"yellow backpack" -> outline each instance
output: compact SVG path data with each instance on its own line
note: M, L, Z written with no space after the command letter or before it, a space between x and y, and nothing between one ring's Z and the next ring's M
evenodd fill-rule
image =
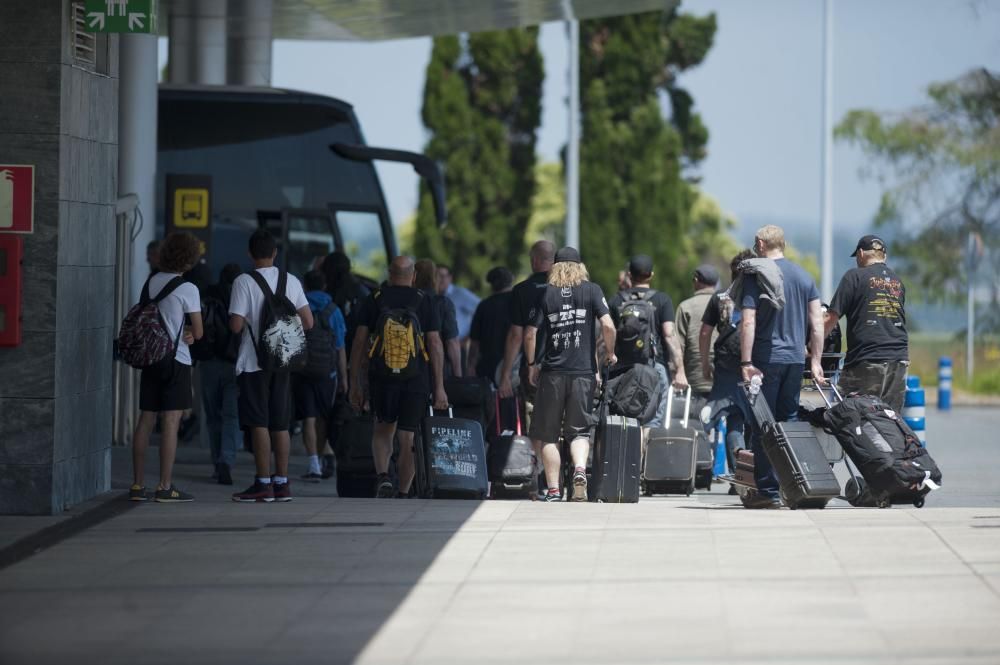
M375 377L391 381L404 381L416 377L420 370L420 357L427 361L428 357L420 324L416 311L424 295L418 291L412 307L404 307L381 310L373 335L373 340L369 351L370 371ZM377 293L375 297L377 302L381 294Z

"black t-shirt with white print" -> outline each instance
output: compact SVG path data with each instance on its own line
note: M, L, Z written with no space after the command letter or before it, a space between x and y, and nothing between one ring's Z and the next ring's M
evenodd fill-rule
M544 339L544 347L538 360L542 370L567 374L591 374L596 372L596 353L595 321L610 313L600 286L591 282L583 282L579 286L562 288L551 285L547 286L531 324L539 328L539 336Z
M905 288L897 275L885 263L876 263L865 267L852 269L845 273L828 308L847 317L848 350L845 361L845 367L861 361L882 362L908 359L908 340L904 307L905 303Z

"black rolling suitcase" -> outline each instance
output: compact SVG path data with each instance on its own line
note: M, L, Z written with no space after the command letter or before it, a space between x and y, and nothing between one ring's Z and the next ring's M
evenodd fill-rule
M777 475L782 501L790 508L824 508L830 499L840 496L841 489L811 424L807 422L776 422L764 397L759 391L754 394L750 384L741 383L757 427L761 430L763 448Z
M429 498L484 499L488 496L488 478L485 446L482 427L478 421L454 417L450 408L448 417L436 417L431 409L430 414L422 423L420 441L421 450L417 453L417 463L424 466L425 487L421 487L421 494Z
M534 450L530 439L522 434L520 407L516 397L501 401L497 395L495 405L495 433L490 441L487 457L491 494L494 498L528 498L537 492L537 480Z
M607 391L607 376L605 372L601 399L598 411L598 420L591 452L593 459L589 500L603 503L634 503L639 501L642 458L642 430L636 418L610 415Z
M680 420L672 418L675 392L672 387L668 387L666 422L667 428L653 428L649 430L642 470L642 488L645 495L673 493L689 495L695 490L697 466L699 432L690 421L690 387L686 392L683 416Z
M938 467L906 422L878 397L863 395L851 395L830 406L822 416L826 429L835 435L860 472L860 477L847 464L852 477L845 488L845 497L853 506L878 507L885 508L895 504L911 503L918 508L924 506L925 496L931 491L939 487L942 477Z
M336 461L337 494L341 497L370 498L375 496L376 473L372 451L372 437L374 429L374 420L372 414L358 414L347 417L340 426L339 435L334 446Z

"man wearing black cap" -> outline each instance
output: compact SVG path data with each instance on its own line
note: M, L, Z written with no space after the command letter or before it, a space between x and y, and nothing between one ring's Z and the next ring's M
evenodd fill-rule
M848 350L840 383L843 393L856 392L877 396L898 412L902 410L905 393L905 377L908 365L908 340L904 307L905 301L905 288L901 280L886 264L886 243L876 235L866 235L860 239L852 256L856 259L857 268L848 270L842 278L826 314L825 329L828 335L843 314L847 317Z
M677 336L679 341L685 372L691 386L693 396L705 400L712 388L712 381L704 377L701 370L702 360L699 342L702 319L709 302L714 294L719 281L719 275L716 268L705 263L695 270L692 279L694 295L678 304L675 317Z
M597 368L595 323L599 320L606 349L614 349L615 330L601 287L589 281L588 273L576 248L564 247L556 253L546 288L531 321L525 331L525 355L530 368L528 381L537 387L534 416L530 426L530 437L542 443L542 457L548 489L543 499L558 502L560 495L561 455L558 442L561 435L569 444L574 470L571 500L587 501L587 482L586 469L589 452L591 430L594 424L593 407ZM536 338L541 328L543 345L536 348ZM614 354L609 354L608 362L614 364Z
M506 267L498 266L491 269L486 276L486 281L491 285L492 295L481 301L475 310L470 330L470 343L467 361L466 376L487 377L490 381L497 382L498 370L503 359L506 340L511 323L510 316L511 293L513 284L513 275Z
M674 308L669 295L652 289L650 284L654 274L652 258L646 255L635 255L628 264L631 287L616 294L609 304L612 319L619 333L618 346L615 351L620 366L644 363L653 365L659 374L661 402L653 419L643 425L650 427L664 427L669 378L666 367L668 359L674 358L676 366L673 385L681 389L687 388L687 378L680 346L674 329ZM642 340L643 335L626 334L623 330L623 310L630 304L634 307L639 300L650 303L654 319L649 344Z

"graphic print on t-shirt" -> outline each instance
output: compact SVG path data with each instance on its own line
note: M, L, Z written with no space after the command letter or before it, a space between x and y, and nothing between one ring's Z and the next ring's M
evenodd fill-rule
M869 316L867 325L877 325L879 318L893 320L893 325L899 326L903 325L902 308L900 301L903 295L903 287L901 281L894 276L884 273L880 275L873 275L868 277L868 283L869 295L867 312Z

